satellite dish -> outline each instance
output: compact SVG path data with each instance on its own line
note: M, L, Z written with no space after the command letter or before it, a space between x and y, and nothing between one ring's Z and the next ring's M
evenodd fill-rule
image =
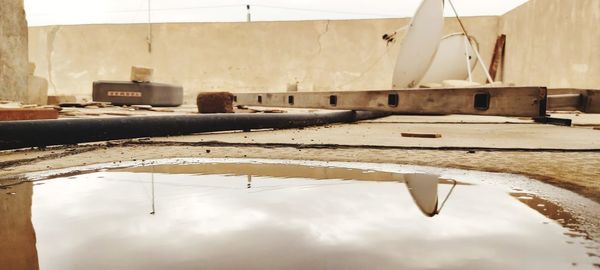
M423 214L429 217L433 217L439 214L457 184L458 183L452 179L453 185L439 208L438 207L439 203L438 194L438 185L440 181L440 177L436 175L424 174L409 174L405 176L405 182L411 196Z
M444 37L441 41L433 61L427 72L419 84L430 83L440 83L446 80L464 80L468 78L470 73L475 67L477 63L477 56L472 47L468 45L469 41L464 33L455 33Z
M443 33L444 19L443 15L444 7L444 0L423 0L417 11L412 19L401 45L393 76L392 85L393 89L413 88L417 86L429 68L437 51Z

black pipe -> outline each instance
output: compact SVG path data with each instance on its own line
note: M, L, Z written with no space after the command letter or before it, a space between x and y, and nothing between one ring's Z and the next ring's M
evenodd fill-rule
M30 147L38 147L124 139L185 135L208 132L258 129L281 129L323 125L334 123L346 123L377 118L390 115L386 113L364 111L342 111L338 112L290 114L210 114L163 116L75 119L44 120L24 121L0 122L0 150L16 149Z

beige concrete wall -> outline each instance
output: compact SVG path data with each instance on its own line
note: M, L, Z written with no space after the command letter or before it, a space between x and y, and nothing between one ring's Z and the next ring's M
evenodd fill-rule
M230 23L205 23L159 24L153 25L153 42L152 53L148 53L146 41L147 26L142 24L33 27L29 29L30 60L37 64L36 75L48 78L50 84L49 94L73 94L81 96L91 96L92 80L128 80L131 65L155 67L154 81L182 84L185 89L188 103L198 91L212 91L223 90L235 92L252 91L285 91L288 84L298 82L299 91L389 89L399 43L387 45L380 36L407 24L409 19L388 19L382 20L321 21ZM483 57L489 62L497 33L498 17L469 17L465 22L470 31L480 41ZM447 18L446 33L461 31L455 19ZM478 72L477 79L483 81L483 73Z
M28 56L27 51L28 41L27 43L28 35L27 24L23 7L23 0L0 0L0 100L4 99L9 100L21 101L25 100L27 94Z
M499 32L507 35L506 61L505 65L504 81L522 85L545 85L552 87L600 88L600 26L600 0L532 0L506 14L500 20Z

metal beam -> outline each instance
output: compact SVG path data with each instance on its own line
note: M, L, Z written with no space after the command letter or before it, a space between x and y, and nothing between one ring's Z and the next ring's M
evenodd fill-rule
M598 89L565 88L558 88L554 89L548 89L548 109L551 110L572 110L570 109L578 110L585 113L600 113L600 90ZM574 107L576 101L579 103Z
M582 106L582 101L583 99L581 94L564 94L560 95L548 95L547 100L547 104L548 110L579 110Z
M293 108L308 108L346 110L364 110L388 112L399 114L414 114L435 115L454 114L487 115L527 117L536 117L545 116L547 91L546 87L482 87L478 88L410 89L402 90L317 92L258 93L235 93L234 101L236 105Z
M585 93L585 97L584 95L583 102L582 111L586 113L600 113L600 90L586 90Z

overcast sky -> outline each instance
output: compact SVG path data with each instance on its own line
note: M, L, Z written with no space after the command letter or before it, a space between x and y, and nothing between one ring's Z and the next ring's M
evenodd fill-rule
M151 0L151 17L153 22L205 22L246 21L246 4L250 4L252 11L252 19L256 21L289 20L386 18L409 17L413 15L421 0L243 0ZM25 0L25 7L29 24L31 26L62 24L119 23L139 23L148 21L148 0ZM461 16L496 15L504 14L528 0L452 0ZM446 16L452 16L451 9L447 5L446 10Z

